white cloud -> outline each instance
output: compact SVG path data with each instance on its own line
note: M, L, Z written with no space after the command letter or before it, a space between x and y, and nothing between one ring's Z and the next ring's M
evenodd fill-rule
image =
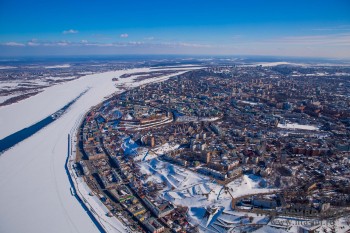
M64 41L47 41L39 44L42 46L48 46L52 47L59 46L69 46L74 44L68 41L62 40Z
M349 46L350 44L350 34L348 33L343 33L339 34L322 35L300 36L295 36L285 37L273 39L267 42L276 43L292 44L299 45L321 45L342 46Z
M4 43L3 44L3 45L8 46L14 46L21 47L25 46L25 44L16 42L6 42Z
M191 43L183 42L164 42L159 44L161 45L173 47L184 47L201 48L208 48L215 47L215 46L208 44Z
M139 41L132 41L127 44L129 45L140 45L145 44L143 42Z
M57 45L60 46L65 46L69 45L69 43L65 42L58 42Z
M108 54L125 52L126 53L143 53L147 54L151 53L158 54L237 54L258 55L276 55L324 57L349 58L350 50L350 33L338 33L322 35L321 33L318 35L309 35L274 37L268 38L247 38L247 40L245 35L242 40L239 35L234 35L230 37L231 41L221 44L209 43L205 43L193 41L169 41L147 40L144 38L140 41L128 41L128 40L116 42L103 42L101 40L93 41L83 40L73 41L63 40L43 41L34 39L23 42L8 42L0 43L0 45L12 47L17 50L21 47L31 47L33 51L39 51L40 49L45 50L44 46L59 53L62 51L68 51L70 48L77 53L84 53L84 51L90 51L102 54ZM123 38L126 38L124 34Z
M40 44L36 42L30 41L26 43L28 44L26 45L31 46L39 46Z
M132 41L130 42L126 42L108 43L95 43L97 42L85 43L73 44L71 45L81 45L88 46L105 47L129 47L145 45L150 45L140 41Z
M72 29L68 29L70 30L66 30L61 33L65 34L77 34L79 31Z
M154 40L156 38L152 37L147 37L143 39L147 40Z
M206 44L190 43L182 42L177 44L180 46L187 47L201 48L202 47L207 48L212 47L212 45Z
M90 43L85 45L90 46L105 47L112 47L115 45L112 43Z
M130 36L126 33L124 33L119 36L122 38L128 38Z

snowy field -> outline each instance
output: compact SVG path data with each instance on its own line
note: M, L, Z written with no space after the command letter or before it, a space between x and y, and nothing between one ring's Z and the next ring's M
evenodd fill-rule
M250 194L257 194L268 193L276 190L266 187L264 179L260 177L252 175L245 175L226 185L226 187L217 183L211 178L161 160L154 158L148 161L139 162L140 171L145 174L150 175L145 182L151 181L155 183L165 183L165 188L159 192L160 198L167 200L177 206L185 206L190 208L188 214L190 222L194 225L199 225L202 232L218 232L214 229L219 220L228 221L227 217L233 221L228 227L232 227L239 222L243 214L238 211L232 211L231 205L232 197L238 197ZM203 216L207 207L213 207L217 210L214 215L208 218ZM264 217L257 217L255 214L254 219L255 223L258 221L263 221Z
M179 146L179 144L175 144L171 143L172 144L166 143L162 145L154 148L151 150L148 149L144 147L141 147L137 148L137 154L133 159L136 161L146 161L150 160L166 153L167 152L172 151L178 148Z
M79 203L71 194L69 181L64 167L67 154L67 138L68 134L84 113L91 107L103 101L105 97L117 92L112 78L117 77L125 73L142 72L151 71L147 68L130 70L115 71L85 76L79 79L53 86L48 88L39 94L14 104L0 108L0 138L5 137L46 117L62 107L67 103L78 96L81 92L90 87L89 91L70 107L64 115L31 137L23 141L7 151L0 156L0 232L78 232L99 232L96 227ZM124 79L119 79L118 83L133 87L150 82L168 79L169 75L158 78L145 80L135 83L132 77ZM183 68L189 70L194 68Z

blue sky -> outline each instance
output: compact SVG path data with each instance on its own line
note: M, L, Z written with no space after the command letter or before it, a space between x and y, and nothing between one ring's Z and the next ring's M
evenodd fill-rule
M79 55L102 54L187 54L254 55L299 56L350 58L350 0L299 0L289 1L255 0L236 1L232 0L206 0L196 1L192 0L168 1L97 0L46 1L42 0L0 0L0 56L43 55Z

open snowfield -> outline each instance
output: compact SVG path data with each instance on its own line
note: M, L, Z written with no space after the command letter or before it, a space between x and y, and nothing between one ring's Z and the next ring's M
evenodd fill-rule
M179 144L172 144L166 143L162 145L155 148L151 150L147 149L144 147L137 148L137 156L134 157L134 160L137 161L145 161L150 160L166 153L167 152L177 149L179 146Z
M101 102L106 97L117 91L112 78L117 77L124 73L143 72L151 70L149 68L129 70L114 71L98 74L88 75L79 79L50 87L41 93L15 104L0 108L0 138L3 138L48 116L79 95L83 91L90 87L89 91L74 103L64 115L31 137L23 141L7 151L0 156L0 232L85 232L99 232L96 227L79 203L71 194L69 181L64 167L67 154L67 137L72 128L89 108ZM158 78L144 80L133 84L133 77L121 79L116 83L123 83L128 86L137 86L145 83L168 79L169 75ZM194 68L183 69L189 70Z

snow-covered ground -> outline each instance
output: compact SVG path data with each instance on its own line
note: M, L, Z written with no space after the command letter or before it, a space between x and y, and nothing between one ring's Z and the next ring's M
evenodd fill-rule
M303 125L295 123L288 123L284 124L278 124L277 127L287 129L295 129L312 130L318 130L319 128L315 126L309 125Z
M306 65L302 63L298 63L284 62L260 62L262 63L257 63L254 65L261 65L263 67L275 66L282 65L291 65L304 66Z
M0 103L4 102L9 99L18 95L9 95L7 96L0 96Z
M69 181L64 167L67 154L67 138L70 131L77 123L82 113L88 111L90 107L100 103L106 97L117 91L112 78L117 77L124 73L145 72L151 70L147 68L130 70L114 71L98 74L88 75L82 78L50 87L39 94L17 103L0 108L0 138L5 137L23 128L31 125L51 114L79 95L83 91L90 87L89 91L74 103L64 115L34 135L18 144L4 153L0 157L0 232L99 232L96 227L79 203L71 194ZM168 76L153 79L149 79L134 83L132 78L121 79L116 83L123 83L127 86L135 86L146 83L161 80L165 80Z
M156 154L162 155L166 153L174 150L178 148L179 146L179 144L172 144L167 143L163 144L164 145L158 147L153 150Z
M63 68L69 68L70 66L70 64L63 64L61 65L57 65L49 66L45 66L46 69Z
M257 103L249 101L238 100L238 102L244 103L247 104L254 106L258 105L260 103Z
M258 176L250 175L245 175L226 185L226 187L217 183L211 178L172 164L155 158L148 161L139 162L141 172L145 174L150 175L145 182L151 181L155 183L166 183L165 188L159 192L160 197L178 206L186 206L190 208L188 214L190 222L194 225L200 224L203 227L202 231L213 232L210 230L208 231L203 228L210 228L217 221L214 219L227 218L226 214L222 211L229 212L237 218L243 214L238 211L232 211L231 205L232 197L238 197L250 194L257 194L268 193L276 190L266 187L262 184L264 179ZM211 220L204 216L207 207L213 207L219 210ZM258 219L255 215L255 222L264 218L264 216Z
M254 67L256 66L269 67L281 65L286 65L303 66L308 66L308 64L301 63L287 62L284 61L280 62L261 62L249 64L244 64L239 66L248 67Z
M150 150L144 147L141 147L137 148L137 154L134 158L135 161L147 161L157 157L166 153L170 151L172 151L178 148L179 146L179 144L172 144L166 143L162 145L152 149L153 150Z
M18 67L10 66L0 66L0 70L3 69L14 69Z

